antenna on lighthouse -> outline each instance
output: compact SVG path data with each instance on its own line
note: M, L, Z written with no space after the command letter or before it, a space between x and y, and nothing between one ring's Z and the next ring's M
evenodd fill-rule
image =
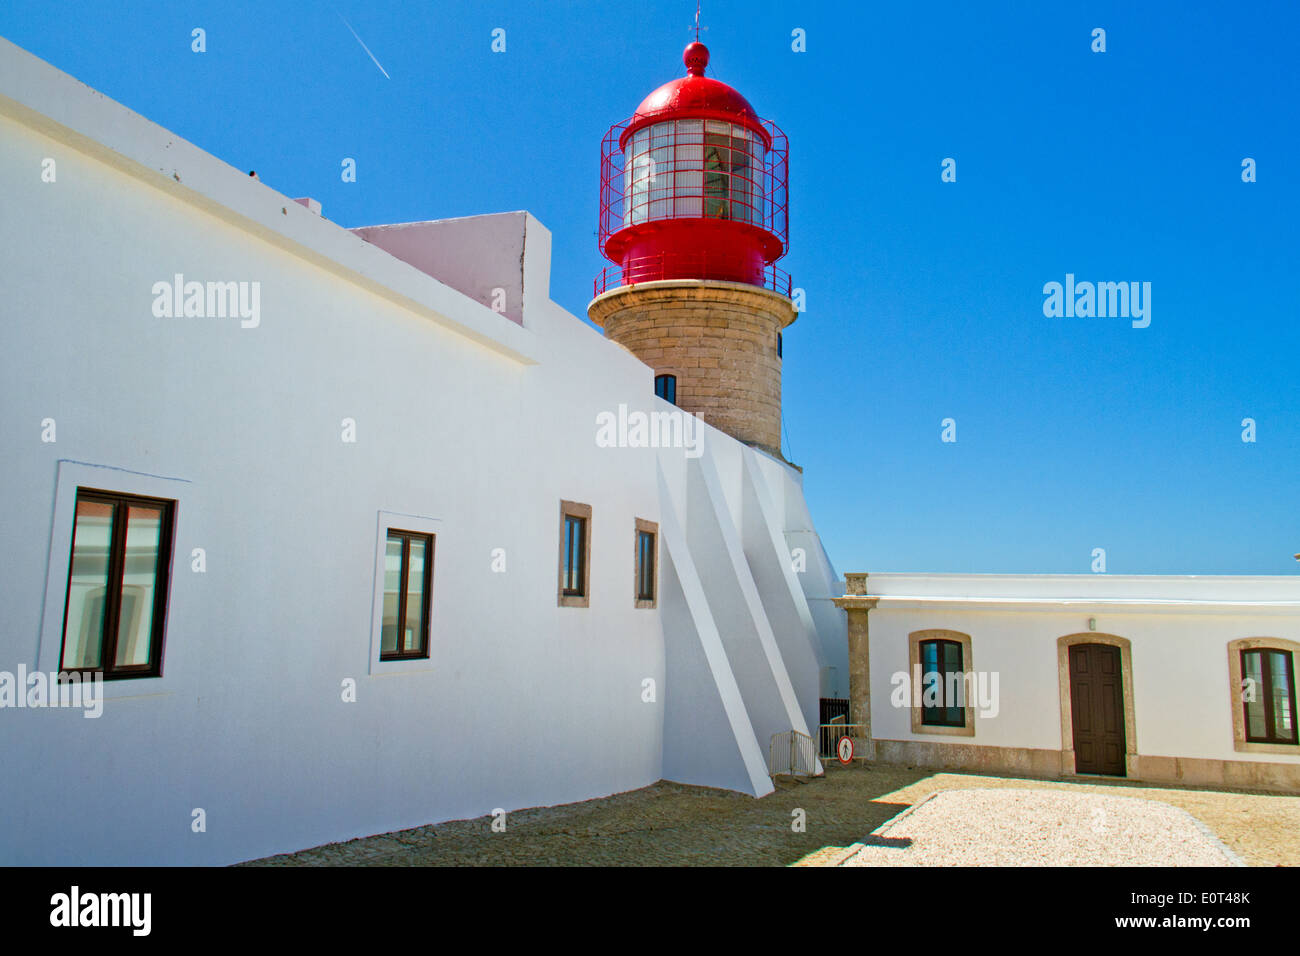
M697 0L697 8L695 14L694 27L688 27L688 29L693 29L695 34L695 41L699 42L699 34L701 29L707 31L709 27L701 27L699 23L700 15L700 0Z

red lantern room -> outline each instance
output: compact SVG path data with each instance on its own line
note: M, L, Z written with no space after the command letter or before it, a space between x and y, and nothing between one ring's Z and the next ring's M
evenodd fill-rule
M746 99L731 86L704 75L710 54L698 40L689 44L682 55L688 74L663 85L644 99L631 118L610 128L602 145L599 241L602 254L614 263L595 280L595 295L618 286L665 279L699 279L747 283L790 295L790 277L773 265L788 249L787 179L788 150L786 137L775 124L760 118Z

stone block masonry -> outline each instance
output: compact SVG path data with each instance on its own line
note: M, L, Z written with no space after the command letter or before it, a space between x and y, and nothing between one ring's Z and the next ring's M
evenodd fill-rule
M790 299L772 291L741 283L704 280L661 280L617 288L598 296L588 307L589 317L615 340L660 374L676 375L676 404L739 440L781 458L781 361L777 348L777 335L798 316Z

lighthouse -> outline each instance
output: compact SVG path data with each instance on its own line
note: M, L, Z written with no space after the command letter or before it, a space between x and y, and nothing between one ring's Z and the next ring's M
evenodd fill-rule
M749 445L781 458L781 388L782 330L796 319L789 276L774 264L788 251L787 138L774 123L760 118L748 101L733 87L706 75L709 50L696 40L682 54L687 74L650 92L630 118L611 127L602 144L599 235L600 253L612 263L596 278L588 315L606 334L654 369L656 394Z

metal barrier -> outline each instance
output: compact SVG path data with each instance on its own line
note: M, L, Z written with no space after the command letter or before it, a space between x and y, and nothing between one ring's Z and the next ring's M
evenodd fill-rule
M842 724L848 719L850 708L850 703L848 699L840 698L821 698L819 720L819 755L824 758L834 757L836 753L836 745L840 734L833 734L827 729L827 725L837 723Z
M769 756L769 772L771 776L783 775L815 777L820 769L818 763L811 736L797 731L792 731L775 734L771 737Z
M819 725L819 733L821 745L820 758L824 760L839 760L840 756L838 749L840 739L846 736L852 739L854 746L852 760L864 761L872 757L867 751L865 736L866 724L848 724L843 717L835 717L831 721Z

